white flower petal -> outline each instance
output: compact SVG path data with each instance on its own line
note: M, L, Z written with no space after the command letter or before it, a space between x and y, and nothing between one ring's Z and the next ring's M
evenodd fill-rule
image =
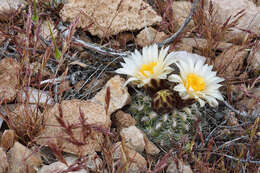
M121 69L118 69L115 71L116 73L128 75L129 73L129 71L128 70L124 68L119 68Z
M173 74L169 76L168 79L169 81L174 82L182 83L183 82L180 76L175 74Z
M201 107L204 107L205 103L206 102L201 99L199 98L197 99Z
M175 86L174 89L175 91L182 92L186 92L186 89L183 84L179 84Z
M164 49L165 48L161 48L159 55L159 61L163 61L165 58L169 49L169 46L167 47Z
M214 107L218 106L218 102L217 101L214 97L210 96L206 96L205 99L206 101L207 99L207 103L208 102L210 106Z
M144 47L141 52L143 53L141 53L137 50L136 50L128 56L124 58L123 57L124 63L121 63L122 68L120 68L115 71L116 73L128 75L129 78L127 82L128 83L132 81L136 81L134 83L141 87L146 84L149 83L152 78L157 79L166 79L168 74L172 72L174 70L168 65L170 65L169 60L165 58L167 54L169 47L165 48L166 49L162 48L159 52L158 47L158 45L154 44L154 45L148 47Z
M174 62L179 69L180 73L180 76L179 76L175 74L168 77L168 80L173 82L177 82L179 84L178 85L174 87L174 90L179 92L179 94L182 98L183 99L193 98L197 100L200 104L202 106L206 105L205 104L205 100L210 106L217 106L218 104L217 98L219 100L223 100L223 96L221 94L218 89L222 86L220 82L224 81L224 79L216 76L216 72L212 71L213 67L214 66L205 64L206 60L206 58L198 55L181 51L179 52L171 53L171 56L173 56L177 59L176 62ZM188 88L184 87L184 83L188 81L186 76L190 76L189 74L195 75L199 79L203 78L202 82L204 83L205 87L201 89L195 81L195 84L190 83ZM197 78L193 78L194 81ZM199 87L200 89L195 89Z
M167 79L167 74L161 73L163 74L161 74L157 77L160 79Z
M180 94L181 98L184 100L191 98L192 97L188 94L184 92Z

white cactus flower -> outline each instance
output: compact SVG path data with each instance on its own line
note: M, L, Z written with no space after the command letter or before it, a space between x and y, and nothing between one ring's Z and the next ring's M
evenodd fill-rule
M169 66L173 63L174 59L172 56L173 53L167 54L169 47L165 48L161 48L159 52L158 47L155 43L154 45L148 47L144 47L142 50L142 54L137 50L133 53L127 57L124 58L124 63L121 63L122 67L123 68L120 68L115 71L116 73L128 75L128 79L125 84L125 85L129 83L130 82L134 82L132 83L137 84L138 87L141 87L149 83L151 79L166 79L168 74L172 72L174 70Z
M224 79L216 76L216 72L212 71L213 66L205 64L206 58L198 55L189 53L184 51L175 52L172 56L174 56L176 60L175 64L176 64L180 71L180 75L174 74L170 75L168 79L169 81L179 83L173 89L178 92L182 99L187 99L191 98L195 99L199 102L201 106L205 106L205 101L209 103L209 105L214 107L218 105L217 99L222 101L223 99L222 95L218 89L221 87L220 82L224 81Z

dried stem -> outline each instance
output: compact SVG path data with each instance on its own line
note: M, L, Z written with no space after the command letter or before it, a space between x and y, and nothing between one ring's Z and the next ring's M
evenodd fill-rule
M180 34L185 28L189 23L191 20L194 13L196 9L197 4L199 0L194 0L193 3L192 7L188 16L182 24L180 28L179 28L177 32L176 32L170 37L166 39L157 45L159 45L159 47L163 47L164 45L172 43Z
M224 104L231 110L237 114L242 116L245 117L247 116L247 113L243 111L240 111L236 109L226 101L223 101Z
M60 77L55 78L51 79L48 79L40 82L40 86L41 85L48 83L56 84L61 82L67 79L69 79L70 76L64 76L66 77L62 76Z
M236 142L242 139L246 139L249 138L247 135L246 136L242 136L234 139L226 142L214 150L214 152L215 152L220 149L224 149L223 148L228 146L235 142Z
M89 43L77 38L74 36L72 36L72 41L75 43L80 44L84 46L84 48L94 51L103 55L110 56L119 56L124 57L129 55L131 53L127 51L127 52L118 51L111 48L106 48L99 45L93 43ZM61 23L58 25L58 29L62 31L63 37L65 37L66 38L69 33L68 29L63 25Z
M245 163L260 164L260 161L256 160L252 160L248 158L247 159L243 159L239 158L229 155L220 153L212 152L210 153L213 154L225 157L233 160Z

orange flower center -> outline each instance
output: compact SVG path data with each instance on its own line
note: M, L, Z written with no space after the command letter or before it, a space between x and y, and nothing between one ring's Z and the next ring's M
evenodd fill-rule
M196 91L201 91L205 89L205 83L204 78L193 73L189 73L191 74L188 74L185 83L184 81L184 85L187 90L188 90L191 86L193 90Z

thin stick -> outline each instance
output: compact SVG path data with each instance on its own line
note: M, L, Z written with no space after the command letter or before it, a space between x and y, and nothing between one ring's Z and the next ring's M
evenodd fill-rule
M70 76L64 76L66 77L61 77L50 79L45 80L40 82L40 86L41 85L48 83L56 84L61 82L66 79L69 79Z
M164 45L172 43L180 34L189 23L190 22L195 11L197 6L197 4L199 0L194 0L193 3L192 7L188 16L182 24L180 28L179 28L177 32L176 32L170 37L166 39L157 45L160 47L163 47Z
M103 48L97 45L97 44L85 42L85 41L78 39L74 37L73 36L73 41L76 43L78 43L82 45L86 48L92 50L93 50L103 55L115 56L119 56L124 57L130 54L131 53L125 52L120 52L115 50L111 48L104 48L103 46Z
M72 40L74 43L81 44L85 48L99 53L103 55L115 57L116 56L124 57L129 55L131 53L127 51L126 52L118 51L111 48L107 48L97 45L99 44L89 43L84 41L75 37L76 36L72 36ZM66 37L69 33L67 28L63 25L61 23L58 25L58 29L62 31L63 36L66 38Z
M248 138L247 134L246 136L242 136L234 139L230 141L228 141L223 144L214 150L215 153L217 150L218 150L228 146L237 141L243 139Z
M213 152L210 153L213 154L226 157L233 160L245 163L260 164L260 159L259 161L257 160L244 159L236 158L236 157L225 154Z
M118 57L116 58L106 65L101 71L96 78L96 81L97 81L103 73L107 67L109 67L113 62L117 61L120 57ZM87 95L91 93L93 89L97 84L96 82L95 82L93 86L91 88L90 86L89 93Z
M231 105L226 101L223 101L224 104L231 110L237 114L242 116L245 117L247 116L247 113L246 112L237 110Z
M221 127L221 125L226 123L226 120L224 120L221 124L215 127L209 134L205 140L205 143L207 143L213 134L217 129Z

